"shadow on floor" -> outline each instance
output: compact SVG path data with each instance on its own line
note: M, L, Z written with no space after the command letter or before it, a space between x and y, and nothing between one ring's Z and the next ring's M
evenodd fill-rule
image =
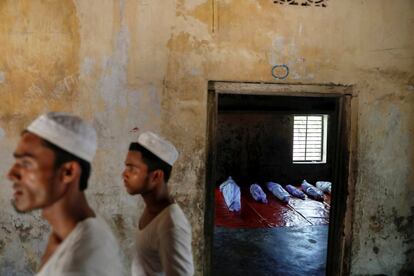
M329 225L317 225L315 226L291 227L261 228L255 229L232 229L220 227L215 227L214 234L214 240L213 263L212 275L218 276L233 275L241 275L245 276L252 275L256 276L267 275L300 276L300 275L313 276L325 275L328 232Z

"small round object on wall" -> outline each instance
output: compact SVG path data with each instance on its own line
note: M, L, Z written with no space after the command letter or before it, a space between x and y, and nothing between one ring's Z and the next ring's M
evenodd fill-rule
M275 79L282 79L282 80L287 78L289 74L289 67L285 64L281 64L279 65L275 65L273 66L271 71L272 75Z

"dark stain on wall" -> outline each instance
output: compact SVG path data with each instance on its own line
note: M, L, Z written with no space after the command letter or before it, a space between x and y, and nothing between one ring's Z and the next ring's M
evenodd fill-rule
M8 234L11 234L12 232L10 229L5 226L1 226L1 229Z
M387 222L386 221L387 218L384 211L384 207L381 205L380 204L377 208L377 213L369 218L369 227L372 232L377 233L381 231L384 227L384 226Z
M398 216L397 209L393 208L394 223L396 227L398 232L401 233L404 238L404 243L408 244L408 249L404 253L406 256L406 260L405 264L400 271L399 275L414 275L414 206L411 206L410 211L411 209L411 215L405 217L401 216Z
M30 225L26 226L22 224L14 224L15 228L22 243L29 241L32 237L31 234L31 230L34 228Z
M117 231L122 239L123 240L127 239L126 238L126 229L127 227L124 220L123 216L120 214L114 214L112 218L116 226Z
M5 247L5 242L1 240L0 241L0 255L2 255L2 253Z

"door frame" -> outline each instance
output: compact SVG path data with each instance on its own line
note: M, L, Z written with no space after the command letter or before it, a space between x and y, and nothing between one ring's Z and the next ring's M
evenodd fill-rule
M326 275L348 275L350 271L351 257L352 225L354 195L357 172L357 119L358 97L352 86L333 84L269 83L218 81L209 81L207 99L207 129L205 191L204 228L204 261L203 269L204 275L211 275L214 231L214 217L215 211L213 182L215 178L216 150L216 134L218 110L218 94L265 95L299 97L330 97L338 99L338 119L339 125L336 140L336 155L334 161L334 183L338 184L333 186L328 239L328 247L326 269Z

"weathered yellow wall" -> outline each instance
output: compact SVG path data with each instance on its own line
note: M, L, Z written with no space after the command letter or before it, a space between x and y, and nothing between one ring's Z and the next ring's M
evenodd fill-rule
M135 135L132 129L153 130L170 138L180 149L181 155L172 177L171 188L193 225L195 259L198 273L202 268L206 126L207 80L275 81L270 73L272 65L284 63L290 67L290 75L284 82L353 84L358 96L358 176L353 223L352 274L396 274L413 260L414 178L412 171L414 163L414 2L410 0L370 0L328 1L327 8L276 5L270 0L107 0L82 1L58 0L4 1L0 3L0 172L3 184L0 194L0 275L15 272L20 275L31 274L37 266L48 228L37 213L23 216L14 213L9 203L12 193L11 185L6 179L6 173L12 161L11 155L21 130L39 113L51 110L72 111L93 121L99 133L99 151L93 165L93 175L87 194L92 204L111 224L128 256L133 237L133 226L144 203L127 195L121 186L120 176L124 156L128 144Z

